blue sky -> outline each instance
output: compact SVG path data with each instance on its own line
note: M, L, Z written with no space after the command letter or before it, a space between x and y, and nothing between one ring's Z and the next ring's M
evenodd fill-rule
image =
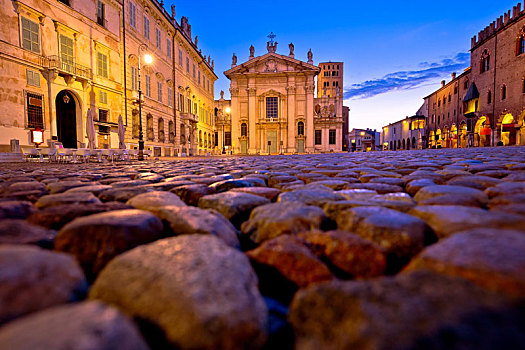
M232 53L236 53L241 63L247 60L251 43L255 46L257 56L266 53L267 35L272 31L277 35L278 53L288 54L288 43L294 42L296 58L306 60L308 48L312 49L315 63L331 61L344 61L345 105L350 106L350 128L380 128L385 125L415 113L423 102L422 98L439 87L440 81L444 79L449 81L451 72L460 73L471 64L468 53L471 38L491 22L518 3L501 0L464 0L460 1L442 0L438 2L405 0L401 1L336 1L324 2L304 0L293 0L268 2L231 0L227 1L167 1L165 6L168 10L171 4L176 4L177 20L183 15L189 18L193 34L199 36L199 45L205 55L211 55L215 62L215 71L219 78L216 84L215 94L217 98L221 90L225 90L225 97L229 97L229 81L222 73L230 68Z

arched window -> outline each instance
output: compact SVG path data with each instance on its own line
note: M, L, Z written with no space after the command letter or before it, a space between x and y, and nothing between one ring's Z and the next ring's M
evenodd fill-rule
M247 137L248 135L248 130L247 125L246 123L242 123L241 126L241 137Z
M506 99L507 95L507 89L506 85L503 85L501 89L501 99L504 100Z
M485 49L482 54L481 59L481 61L480 72L483 73L489 70L490 68L490 56L488 52L489 51Z
M174 123L173 121L169 121L168 126L169 137L169 141L170 143L174 143L175 141L175 136Z
M489 90L487 94L487 103L490 104L492 103L492 92Z
M148 113L146 123L147 135L147 139L151 141L154 141L154 137L153 122L153 117L150 113L149 115Z
M159 118L158 123L158 136L159 142L164 142L165 140L164 123L163 118Z
M297 126L298 130L297 134L300 136L304 136L304 124L301 120L301 122L298 122Z

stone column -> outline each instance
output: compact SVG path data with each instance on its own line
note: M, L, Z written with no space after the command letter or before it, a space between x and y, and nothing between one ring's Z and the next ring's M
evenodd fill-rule
M251 154L256 154L256 129L257 111L256 100L257 102L256 95L256 88L247 88L248 98L248 134L249 138L248 153Z
M233 88L233 86L230 90L231 94L231 115L230 113L231 121L231 149L234 154L239 153L238 147L239 145L239 141L240 133L239 135L240 119L240 99L241 97L239 92L239 88Z
M306 109L305 113L306 125L305 124L306 132L306 152L313 153L314 151L314 94L315 86L313 83L313 76L309 78L307 84L305 87L306 101Z
M287 133L287 153L291 153L296 151L296 144L295 140L296 128L296 119L295 98L296 90L295 86L287 86L288 106L288 115L287 120L288 124Z

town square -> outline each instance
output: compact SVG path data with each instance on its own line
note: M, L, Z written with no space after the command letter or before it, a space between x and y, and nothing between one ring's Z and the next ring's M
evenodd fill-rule
M415 42L402 60L421 55L411 63L396 63L396 52L387 53L392 64L375 69L376 55L365 50L383 17L394 8L385 2L383 12L371 4L336 4L354 24L312 24L300 15L323 11L296 7L295 3L275 5L273 27L252 13L252 27L228 33L234 21L225 15L264 11L252 4L219 4L147 0L0 0L0 349L12 350L301 349L524 349L525 332L525 3L476 8L476 16L457 8L461 21L440 12L414 23L408 4L397 12L395 25L384 24L392 39L372 44L383 50L392 45L402 51ZM436 31L436 38L454 38L462 51L444 57L436 53L443 43L419 40L418 34L456 22L456 32ZM211 17L225 16L221 38L210 38ZM373 9L364 28L350 9ZM363 50L345 48L336 32L343 32ZM314 40L324 29L327 40ZM488 15L497 17L479 27ZM396 39L396 24L403 33Z

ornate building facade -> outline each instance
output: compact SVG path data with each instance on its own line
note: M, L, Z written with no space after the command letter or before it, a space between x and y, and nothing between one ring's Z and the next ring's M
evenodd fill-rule
M289 55L277 54L277 43L272 40L267 45L267 54L255 57L255 47L250 47L250 54L246 62L238 64L236 55L233 56L231 69L224 73L231 81L231 102L223 99L216 101L216 110L217 120L230 120L223 126L224 136L218 131L219 141L217 145L220 150L230 146L232 154L269 154L331 152L341 152L343 142L343 126L342 63L335 63L342 74L338 78L338 86L328 92L328 87L323 88L316 99L314 94L316 78L320 72L332 71L332 63L314 65L312 51L308 52L306 62L296 59L293 44L289 44Z
M139 128L142 123L145 146L158 156L206 154L212 151L214 143L214 83L217 79L213 67L213 61L198 49L198 37L192 38L191 27L184 16L179 24L176 19L174 6L169 14L158 0L0 0L0 105L3 111L0 117L0 151L7 150L10 139L18 139L21 145L31 145L30 129L43 128L45 140L55 140L70 148L78 148L87 142L85 127L88 108L94 113L97 135L97 148L118 147L117 123L120 114L124 119L128 148L138 148ZM143 94L142 105L142 121L139 117L138 96L139 85ZM145 53L153 57L150 65L143 62Z
M426 113L427 121L428 147L437 148L477 147L503 145L525 145L525 9L522 10L521 4L518 4L471 39L471 67L459 75L453 74L450 83L443 81L440 88L425 98L428 108Z

